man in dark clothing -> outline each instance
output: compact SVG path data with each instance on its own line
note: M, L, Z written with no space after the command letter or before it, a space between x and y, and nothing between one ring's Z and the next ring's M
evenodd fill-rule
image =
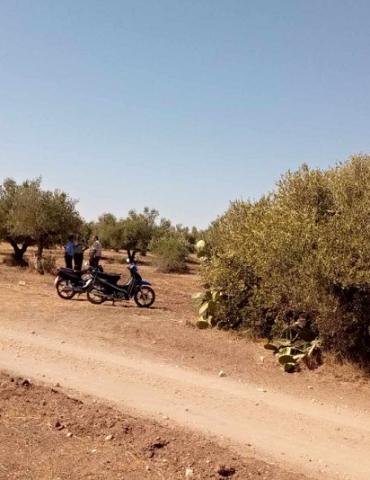
M65 259L66 267L71 269L73 268L74 248L74 236L70 235L66 244L65 249Z
M85 243L84 239L79 239L75 242L74 247L74 258L75 270L80 270L82 269L83 259L83 252L88 248Z

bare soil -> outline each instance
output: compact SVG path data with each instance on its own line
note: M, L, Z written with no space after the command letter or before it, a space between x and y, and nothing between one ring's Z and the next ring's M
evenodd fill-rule
M212 441L174 426L164 426L152 420L145 420L129 415L86 397L68 396L57 387L43 387L30 383L27 379L0 374L0 478L32 480L51 479L111 479L130 480L153 479L184 479L187 468L194 471L193 479L217 479L231 477L238 479L252 478L279 479L290 478L276 466L263 463L252 458L245 459ZM304 480L303 476L293 477Z
M3 376L0 391L0 478L163 478L168 479L185 478L186 467L194 470L194 478L224 478L216 471L220 463L229 466L231 478L299 479L303 478L368 479L370 470L370 449L369 386L364 375L352 368L345 370L330 366L290 375L283 373L273 358L261 346L239 335L214 331L199 331L190 326L195 314L190 302L190 295L199 289L199 279L193 270L189 275L165 275L154 272L148 256L140 267L143 278L152 281L157 294L155 306L148 310L137 308L134 303L93 306L83 296L65 302L56 295L51 275L42 277L25 270L0 265L0 368L31 379L32 386L26 387ZM106 266L107 271L125 272L124 266L112 263ZM158 437L169 443L163 448L151 447ZM84 399L84 404L71 400L67 395ZM0 254L9 254L9 249L2 244ZM114 440L104 441L112 428ZM62 387L53 390L48 386L58 382ZM59 430L54 427L58 421L64 428ZM226 377L219 377L219 370L226 372ZM118 427L107 427L113 420Z

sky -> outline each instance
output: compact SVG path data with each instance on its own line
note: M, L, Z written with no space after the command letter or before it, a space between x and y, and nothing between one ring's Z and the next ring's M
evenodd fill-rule
M346 159L353 154L370 151L370 0L364 0L111 0L27 0L0 0L0 182L8 176L20 181L42 175L44 189L63 189L79 201L78 209L88 221L105 212L124 217L130 209L140 210L145 206L157 208L161 215L177 223L204 228L228 208L231 200L257 198L274 188L275 181L289 169L296 169L303 163L324 168Z

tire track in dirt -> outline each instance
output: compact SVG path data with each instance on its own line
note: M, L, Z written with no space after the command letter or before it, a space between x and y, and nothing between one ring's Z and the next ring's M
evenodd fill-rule
M320 478L368 480L370 469L370 419L364 415L347 410L338 411L332 408L271 391L260 391L259 386L242 384L231 380L159 363L155 360L142 358L139 351L136 356L124 352L118 355L97 347L92 343L73 342L61 343L60 339L50 336L35 335L2 327L0 331L0 367L48 382L61 382L63 386L133 409L138 413L153 416L167 422L174 421L179 424L205 433L226 439L242 453L248 455L252 452L268 461L291 466L295 470Z

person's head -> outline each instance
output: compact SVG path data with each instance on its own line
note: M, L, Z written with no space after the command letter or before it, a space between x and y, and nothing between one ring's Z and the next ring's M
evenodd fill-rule
M68 238L69 241L74 241L75 238L74 235L69 235Z
M93 236L93 241L98 241L99 239L97 235Z

